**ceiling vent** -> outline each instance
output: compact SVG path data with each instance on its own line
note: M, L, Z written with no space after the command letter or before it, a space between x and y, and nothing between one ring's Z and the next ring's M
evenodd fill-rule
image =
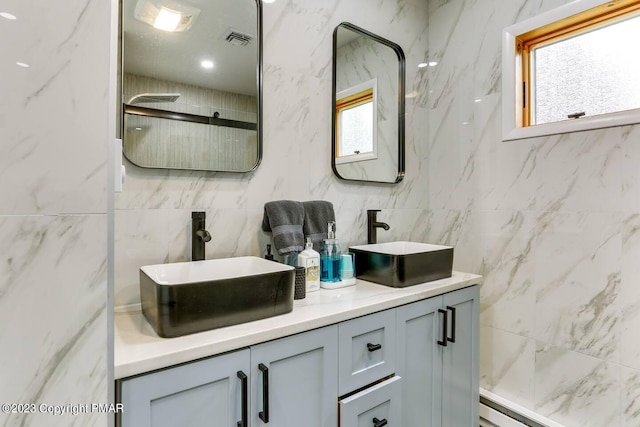
M229 43L236 46L247 46L255 37L255 36L243 33L235 29L230 28L223 34L222 39L226 40Z

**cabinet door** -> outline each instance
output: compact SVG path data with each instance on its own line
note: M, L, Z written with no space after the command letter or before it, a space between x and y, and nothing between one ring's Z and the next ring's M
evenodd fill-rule
M401 396L401 379L398 375L393 377L383 382L367 388L358 393L340 401L340 427L374 427L378 426L397 427L403 427L402 419Z
M448 312L448 333L449 339L448 346L443 350L442 427L468 427L477 426L479 417L479 347L478 343L479 333L479 286L475 286L443 295L443 306Z
M438 312L442 305L442 297L436 297L397 308L397 374L402 377L403 425L407 427L441 427L441 395L442 375L441 364L443 347L438 345L437 341L442 339L442 314Z
M339 379L338 383L340 396L356 390L394 373L396 368L395 362L396 350L395 339L396 329L395 325L396 317L395 310L388 310L339 323Z
M277 427L335 427L338 421L337 410L337 356L338 326L335 325L280 339L251 347L251 419L253 427L266 425Z
M120 422L122 427L173 427L178 426L201 427L236 427L241 420L242 398L242 381L238 376L239 370L248 376L250 367L250 356L249 349L240 351L172 368L130 379L121 382L121 399L125 409L121 415Z

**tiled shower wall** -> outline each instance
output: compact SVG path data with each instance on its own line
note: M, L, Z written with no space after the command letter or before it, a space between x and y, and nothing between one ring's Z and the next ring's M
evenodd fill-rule
M264 37L264 154L261 166L253 173L239 174L146 170L128 165L128 176L123 193L116 197L116 305L139 302L138 269L145 264L181 261L190 259L190 212L196 210L206 211L208 228L213 238L206 246L207 258L246 255L262 255L270 236L260 230L264 202L280 199L307 200L321 199L333 202L337 217L337 234L343 246L366 242L366 209L383 209L379 217L390 224L392 230L379 233L380 241L410 238L424 240L427 234L428 194L426 96L419 96L426 88L426 72L416 66L424 59L427 49L427 4L422 0L340 0L318 2L314 0L283 0L263 5ZM331 172L331 74L333 29L345 20L400 44L407 57L407 115L406 119L407 177L398 185L372 185L339 181Z
M64 2L31 2L5 0L0 9L18 16L13 22L0 17L0 95L0 268L0 403L37 404L35 414L0 412L0 426L107 426L107 413L90 413L51 415L45 412L53 405L104 403L108 402L107 263L107 144L109 108L109 73L110 5L108 1L69 0ZM29 68L18 67L15 62L30 64Z
M563 4L567 1L433 0L429 2L429 59L439 63L430 70L428 94L430 149L427 168L429 172L429 241L456 245L455 268L485 275L481 295L481 386L567 426L585 427L640 426L640 302L640 168L640 126L631 126L510 142L501 142L501 32L504 27Z

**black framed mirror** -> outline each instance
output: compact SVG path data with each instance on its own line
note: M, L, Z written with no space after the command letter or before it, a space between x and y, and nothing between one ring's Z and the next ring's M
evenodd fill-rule
M122 48L122 135L125 157L134 164L146 168L177 169L234 172L249 172L259 165L262 155L262 17L260 0L122 0L121 8Z
M333 99L332 130L332 169L339 179L384 183L399 183L405 176L405 58L403 50L399 45L352 24L344 22L336 27L333 34L333 67L332 90Z

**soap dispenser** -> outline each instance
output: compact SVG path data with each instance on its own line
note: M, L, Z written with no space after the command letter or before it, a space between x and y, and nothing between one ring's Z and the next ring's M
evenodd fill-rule
M335 237L334 227L336 222L332 221L328 223L328 238L324 239L320 254L320 264L321 274L320 278L321 282L340 282L340 257L341 253L338 241Z
M312 292L318 290L320 287L320 254L313 249L313 244L311 238L307 236L306 241L305 250L304 250L298 254L298 267L305 267L306 292Z

